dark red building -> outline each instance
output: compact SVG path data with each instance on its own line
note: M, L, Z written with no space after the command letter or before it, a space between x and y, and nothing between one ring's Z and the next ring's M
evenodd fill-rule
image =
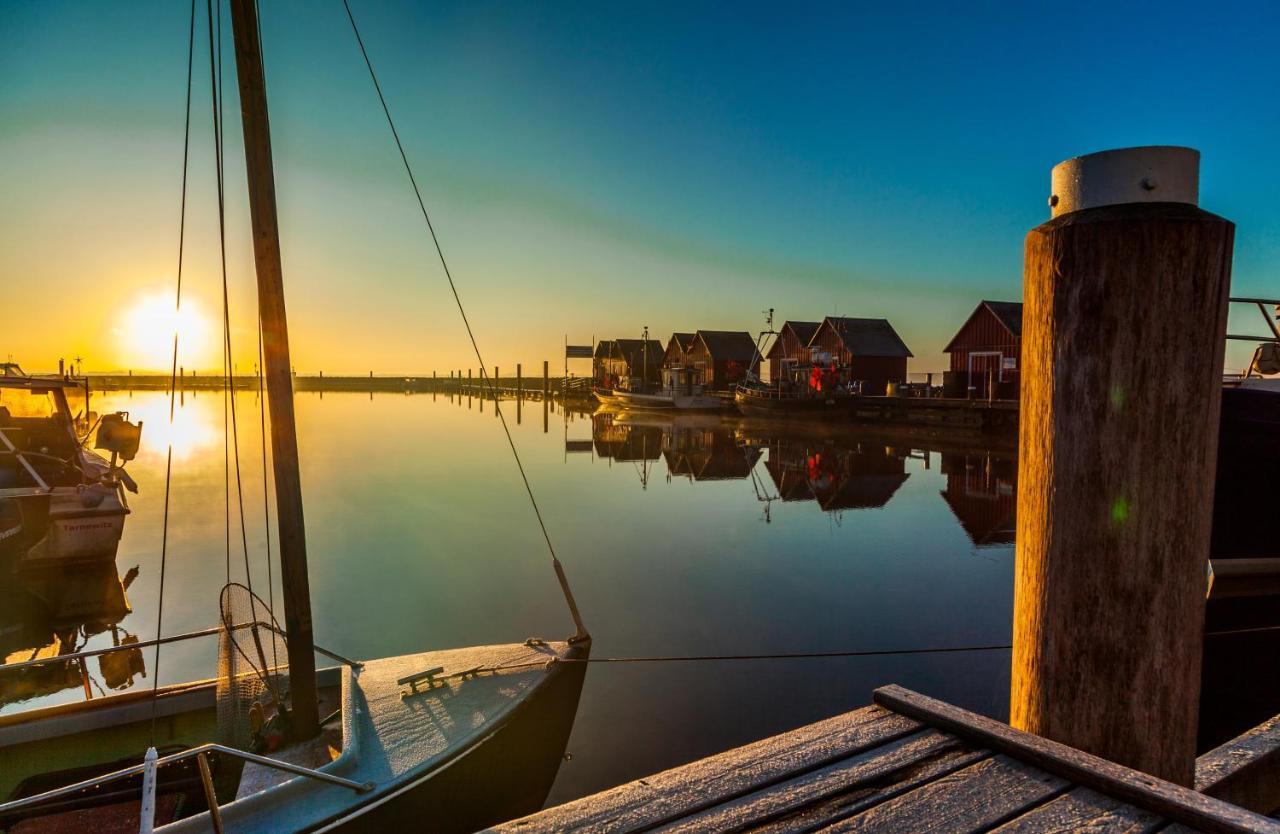
M826 317L809 342L815 364L827 366L833 362L843 382L861 382L863 394L884 395L888 382L906 382L907 359L913 355L888 321L884 319L837 317Z
M816 322L786 321L766 356L769 362L770 381L775 384L785 380L790 380L794 370L811 365L808 345L821 323Z
M745 378L748 372L757 373L760 364L755 342L748 332L698 330L687 356L689 366L698 370L700 381L706 390L728 390Z
M1022 312L1022 303L983 300L977 307L944 350L951 355L951 377L956 387L948 394L958 396L972 395L981 398L988 397L988 380L994 378L998 384L997 397L1017 398L1019 389Z
M686 332L675 332L668 341L662 362L662 368L669 368L688 367L688 353L692 346L695 339L695 334Z

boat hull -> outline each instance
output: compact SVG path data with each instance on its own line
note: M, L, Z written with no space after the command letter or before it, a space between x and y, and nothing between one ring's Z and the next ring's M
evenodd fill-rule
M740 412L748 416L780 417L803 416L807 417L818 416L843 417L849 415L849 400L845 397L783 397L763 396L739 391L735 393L734 402Z
M725 403L717 397L701 394L678 394L662 393L650 394L622 391L614 391L609 402L621 408L650 411L719 411L725 407Z
M12 534L14 546L6 548L8 566L21 570L35 570L85 564L114 562L129 510L123 503L115 489L103 489L94 494L93 488L83 489L58 487L48 496L10 499L23 505L23 525L42 531L43 535ZM47 521L43 518L37 519L43 506L47 506ZM25 540L30 543L25 546L17 545Z

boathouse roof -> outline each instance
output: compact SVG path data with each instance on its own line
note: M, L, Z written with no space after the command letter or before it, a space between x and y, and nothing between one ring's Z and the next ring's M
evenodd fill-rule
M1015 338L1020 338L1022 329L1022 302L1011 302L982 300L966 320L943 350L949 353L956 349L956 345L974 320L985 310L989 311L1002 326Z
M749 333L742 331L720 331L698 330L695 336L702 341L713 360L724 360L750 363L756 358L756 343Z
M856 356L871 357L912 357L913 355L887 319L878 318L832 317L828 316L823 322L810 340L811 345L823 327L830 327L850 352Z
M624 360L632 367L640 367L645 361L644 350L648 350L648 360L655 370L660 367L664 354L664 348L659 341L651 339L647 340L637 339L617 339L612 341L609 357Z
M776 352L782 349L783 343L782 335L789 329L800 345L807 346L820 326L820 322L796 321L787 320L783 325L778 337L771 346L768 354L770 358L774 357Z
M691 347L696 336L696 333L686 332L673 332L671 339L676 341L682 350L687 350Z

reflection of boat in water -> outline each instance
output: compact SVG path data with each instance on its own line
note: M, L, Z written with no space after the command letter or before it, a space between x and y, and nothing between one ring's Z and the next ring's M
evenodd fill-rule
M5 364L0 375L0 570L38 568L76 563L114 560L128 510L124 489L137 490L131 479L115 462L130 460L137 451L140 428L129 423L123 414L105 415L96 425L97 446L112 451L111 463L86 448L77 431L66 391L79 391L80 385L65 378L29 376L14 364ZM87 414L81 414L81 422L95 429Z
M71 689L84 689L88 695L98 685L113 690L127 689L144 669L140 650L114 652L97 658L98 679L93 679L84 658L58 660L82 652L89 640L102 633L110 633L113 647L128 647L138 641L118 624L131 612L125 591L138 573L135 567L121 581L111 563L27 571L4 588L0 604L0 649L6 666L44 659L50 662L12 668L0 667L0 706L17 703Z

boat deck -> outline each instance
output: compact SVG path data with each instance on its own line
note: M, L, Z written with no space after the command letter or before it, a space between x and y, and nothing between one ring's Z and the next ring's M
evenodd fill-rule
M1280 832L1280 823L1197 791L1177 786L892 685L875 691L876 704L504 824L493 830L508 834L561 831L794 831L1067 832L1153 832L1157 831Z

